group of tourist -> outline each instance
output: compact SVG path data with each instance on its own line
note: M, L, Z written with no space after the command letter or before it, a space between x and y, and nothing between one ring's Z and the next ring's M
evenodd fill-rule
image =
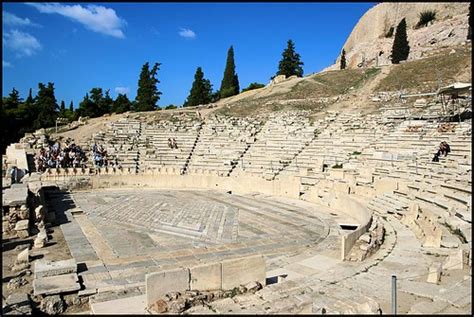
M168 138L168 147L172 149L174 149L172 148L178 149L178 148L175 138Z
M109 166L114 167L118 167L118 164L117 157L113 160L110 159L106 149L101 145L98 146L95 142L92 148L93 160L96 168L97 167L107 167Z
M78 146L73 143L69 145L62 149L61 148L59 143L55 142L52 146L42 147L39 152L35 156L35 166L37 171L42 172L49 168L84 167L87 158L83 150Z
M448 143L444 141L440 143L438 151L435 154L432 160L434 162L439 162L439 157L444 154L445 158L450 151L450 147Z

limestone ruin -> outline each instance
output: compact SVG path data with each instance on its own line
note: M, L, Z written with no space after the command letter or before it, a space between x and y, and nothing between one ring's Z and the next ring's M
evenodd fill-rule
M190 109L163 110L156 113L128 113L100 118L83 118L60 133L39 130L8 146L3 164L4 172L15 166L26 171L15 184L7 172L3 173L2 204L3 258L6 264L4 314L25 313L157 314L166 313L189 314L234 313L257 314L385 314L391 311L391 274L398 276L399 313L434 314L467 314L472 311L472 118L460 116L472 112L471 89L454 110L447 107L435 92L421 98L418 92L404 90L382 91L373 88L393 70L387 67L360 88L354 82L343 91L304 98L294 92L315 78L275 78L267 87ZM83 166L36 171L32 159L39 149L57 141L61 146L74 141L88 156ZM104 146L111 163L100 167L93 160L93 144ZM261 107L265 110L244 116L239 111L241 105ZM432 161L443 140L450 145L450 152ZM348 50L349 65L354 66L358 46ZM456 8L453 29L466 13ZM360 36L361 25L354 34ZM174 138L175 147L167 141Z

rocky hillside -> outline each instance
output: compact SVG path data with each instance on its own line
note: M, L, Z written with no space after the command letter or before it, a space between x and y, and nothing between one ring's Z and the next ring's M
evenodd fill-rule
M343 47L346 52L347 68L366 67L389 64L394 35L387 37L391 28L395 29L401 19L405 18L407 23L407 32L410 49L409 61L421 58L434 49L461 44L466 41L468 29L468 15L469 3L454 2L450 3L382 3L375 6L364 14L355 26ZM436 11L436 19L426 27L416 28L420 13L427 10ZM339 69L340 56L337 57L336 63L325 70Z

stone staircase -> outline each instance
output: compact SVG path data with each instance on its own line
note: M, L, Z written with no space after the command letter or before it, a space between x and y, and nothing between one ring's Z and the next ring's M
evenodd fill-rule
M205 123L205 121L202 121L197 130L197 133L196 138L189 154L189 155L186 160L182 171L182 174L187 174L188 172L189 165L191 161L193 154L199 141L201 135L201 131Z
M317 135L315 134L312 139L304 144L294 155L287 163L283 164L283 166L279 167L277 171L274 175L272 179L273 180L287 167L295 160L296 160L300 153L302 153L317 137Z

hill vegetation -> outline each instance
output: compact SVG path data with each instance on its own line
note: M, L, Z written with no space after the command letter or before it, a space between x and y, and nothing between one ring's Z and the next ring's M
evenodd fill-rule
M472 52L470 46L460 46L442 49L434 55L425 58L404 63L398 65L394 65L389 74L379 82L374 91L393 91L405 89L412 92L430 92L434 91L440 87L450 84L456 81L470 81L471 63Z

